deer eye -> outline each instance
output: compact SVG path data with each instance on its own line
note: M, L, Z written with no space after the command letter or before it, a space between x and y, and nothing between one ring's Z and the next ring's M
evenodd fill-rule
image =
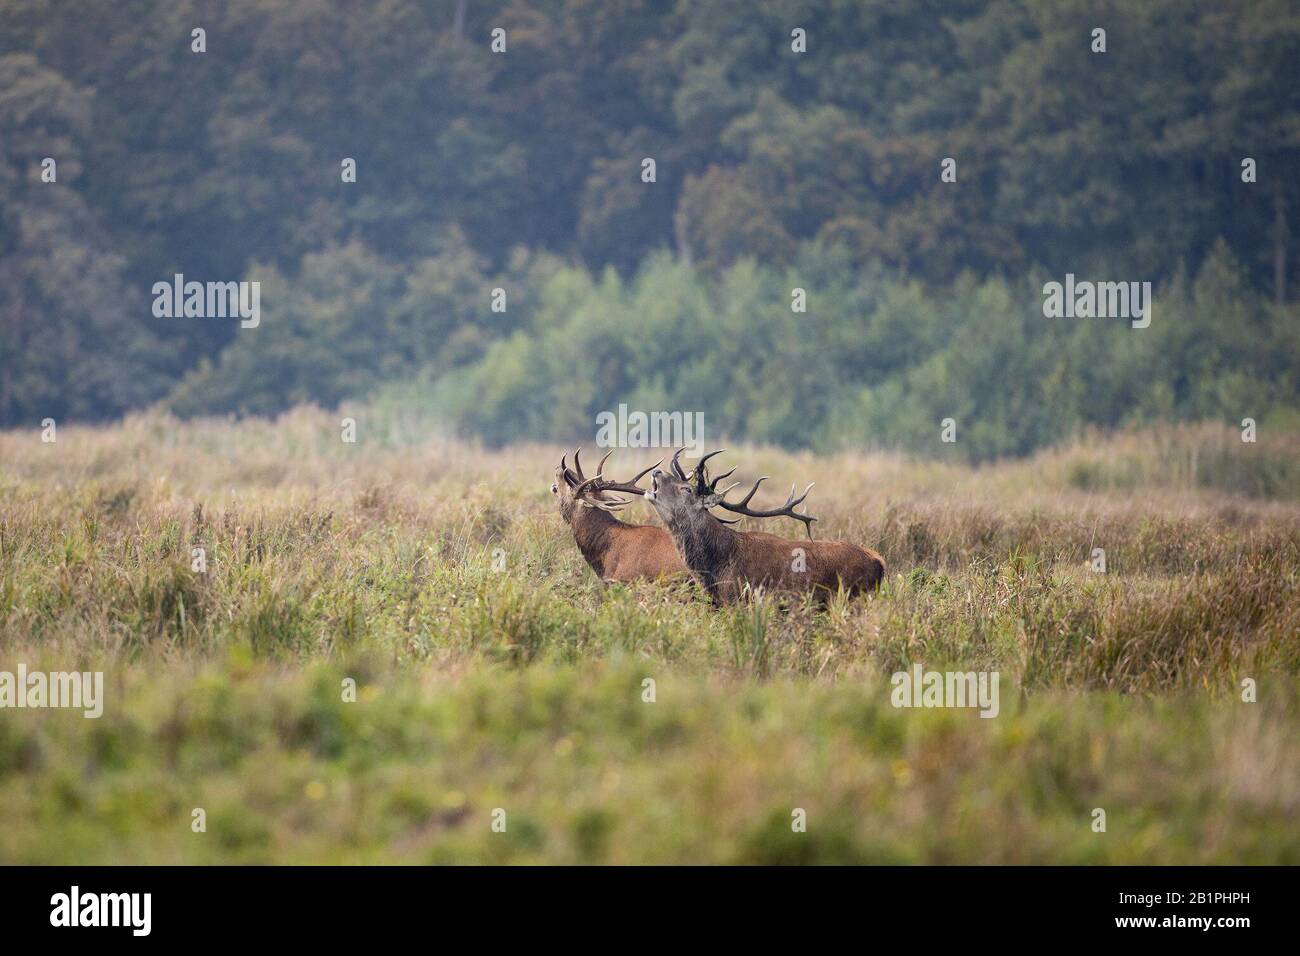
M558 488L556 483L552 483L550 489L553 494L558 494Z

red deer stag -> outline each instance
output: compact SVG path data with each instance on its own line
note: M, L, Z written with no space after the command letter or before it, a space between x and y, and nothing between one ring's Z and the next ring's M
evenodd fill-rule
M651 477L651 490L645 493L667 526L685 562L718 605L739 600L746 586L781 592L814 592L823 604L841 585L849 595L875 590L883 579L886 564L877 552L846 542L811 540L811 523L817 519L794 509L807 497L811 484L797 498L793 487L784 505L774 510L756 510L748 507L765 476L760 478L739 503L726 502L725 497L739 482L718 492L717 483L733 473L734 469L709 482L704 464L720 450L704 455L689 476L679 464L680 449L673 455L670 474L656 468ZM734 514L758 517L788 516L805 523L809 541L792 540L761 532L736 531L719 522L708 510L719 506Z
M629 482L615 482L603 478L604 465L612 451L602 459L596 476L588 479L582 472L579 448L574 454L574 469L568 469L566 455L557 469L551 491L557 496L562 516L572 529L576 542L586 561L604 582L625 582L637 579L652 579L689 573L668 532L661 527L628 524L617 519L610 513L626 507L630 500L611 497L611 493L624 493L639 497L645 493L637 484L647 473L662 463L662 459L640 473Z

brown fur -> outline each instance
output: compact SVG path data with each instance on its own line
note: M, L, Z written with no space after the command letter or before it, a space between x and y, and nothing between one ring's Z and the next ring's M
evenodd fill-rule
M840 586L851 595L878 589L885 573L884 559L874 551L847 542L786 539L768 533L736 531L721 523L708 512L710 498L698 496L689 483L657 470L653 477L651 500L667 526L684 561L717 604L730 603L742 597L746 587L789 593L814 591L823 604ZM805 571L794 571L798 549L803 550Z
M670 535L665 529L653 526L627 524L607 512L588 505L575 496L561 469L556 469L556 483L551 487L559 499L561 515L572 530L577 544L587 562L599 577L606 582L625 582L640 579L652 579L689 573Z

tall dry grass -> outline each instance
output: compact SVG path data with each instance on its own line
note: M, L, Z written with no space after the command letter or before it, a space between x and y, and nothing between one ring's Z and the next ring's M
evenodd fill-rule
M138 417L114 429L64 429L50 446L34 432L0 435L0 644L72 655L189 655L245 644L255 655L298 660L361 648L399 659L577 660L631 651L705 671L833 677L893 667L917 656L1014 672L1023 685L1151 690L1181 686L1229 688L1244 668L1298 672L1300 506L1289 494L1262 499L1206 487L1196 470L1166 460L1228 455L1227 433L1206 427L1119 438L1048 453L1035 460L971 469L878 455L811 456L743 446L727 454L738 475L819 482L811 502L820 536L867 543L885 555L891 574L881 597L817 613L805 607L767 615L756 626L752 607L716 612L692 595L656 586L605 589L582 563L547 491L559 447L529 446L493 451L448 439L369 433L362 414L357 444L341 442L336 417L305 408L275 421L178 423L165 417ZM1273 476L1286 456L1280 444L1241 445L1239 474L1256 466ZM1080 469L1141 482L1140 490L1080 488ZM643 467L650 454L623 451L613 461L623 471ZM195 547L206 551L207 574L190 570ZM1105 549L1106 574L1088 570L1096 548ZM638 503L628 517L653 523L651 509Z

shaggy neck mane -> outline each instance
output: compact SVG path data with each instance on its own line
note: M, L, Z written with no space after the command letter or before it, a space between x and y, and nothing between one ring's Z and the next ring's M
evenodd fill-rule
M698 575L710 594L714 593L717 579L730 560L737 546L739 538L737 534L704 510L693 510L685 515L675 515L667 521L668 528L679 548L687 567Z

